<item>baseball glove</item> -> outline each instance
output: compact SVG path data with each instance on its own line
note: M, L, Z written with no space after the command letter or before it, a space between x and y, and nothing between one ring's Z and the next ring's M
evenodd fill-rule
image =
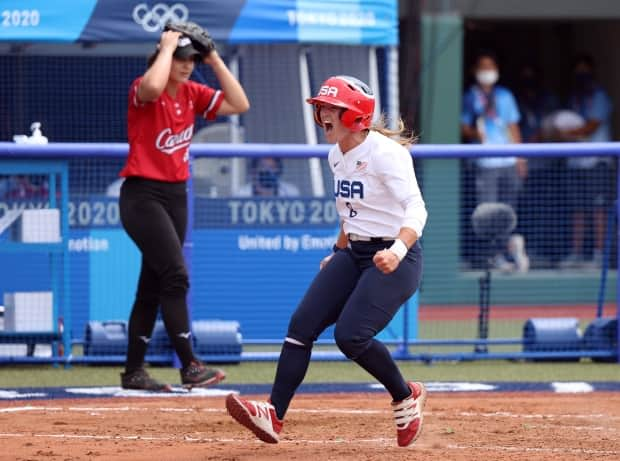
M174 22L168 21L164 27L164 31L171 30L178 32L187 37L191 40L194 47L200 52L203 57L207 56L216 48L213 40L206 29L204 29L196 23L188 21L184 22Z

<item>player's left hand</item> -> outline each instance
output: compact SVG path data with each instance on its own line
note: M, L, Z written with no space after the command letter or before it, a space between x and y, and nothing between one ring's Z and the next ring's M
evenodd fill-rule
M373 256L373 261L375 265L382 273L387 274L394 272L397 268L400 262L397 255L392 251L388 249L383 250L379 251Z
M222 60L220 56L217 51L217 50L213 49L210 53L202 58L202 62L205 64L212 66L218 61Z

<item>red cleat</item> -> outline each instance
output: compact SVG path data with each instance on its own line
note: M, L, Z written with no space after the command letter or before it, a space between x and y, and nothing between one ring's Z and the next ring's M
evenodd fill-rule
M426 402L427 392L423 384L419 382L407 382L412 392L411 396L399 402L392 402L392 408L397 428L397 441L399 446L404 447L408 446L417 440L421 433L423 425L423 410Z
M230 415L239 423L249 429L261 440L267 443L278 443L281 430L283 425L283 421L279 420L276 415L274 406L267 402L261 402L242 399L234 394L229 394L226 399L226 407Z

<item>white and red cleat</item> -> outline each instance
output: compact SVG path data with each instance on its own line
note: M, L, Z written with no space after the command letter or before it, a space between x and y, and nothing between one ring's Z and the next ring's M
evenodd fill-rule
M412 392L411 396L399 402L392 402L392 408L397 428L397 442L400 447L404 447L408 446L417 440L421 433L423 424L423 410L426 402L427 392L423 384L419 382L408 382L408 385Z
M226 398L226 407L229 414L239 423L249 429L262 441L268 443L278 443L279 439L279 434L283 426L283 422L277 418L274 407L268 402L263 402L247 400L239 398L236 394L229 394Z

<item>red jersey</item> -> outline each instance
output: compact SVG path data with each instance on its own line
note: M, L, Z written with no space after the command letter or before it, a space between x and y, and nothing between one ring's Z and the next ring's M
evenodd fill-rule
M195 116L199 114L207 120L213 120L223 100L223 92L192 81L186 82L179 87L175 98L170 97L165 90L156 101L145 103L139 101L137 94L142 77L138 77L131 85L128 101L128 129L129 153L126 163L119 176L127 177L134 176L170 182L186 181L189 176L189 147L194 131Z

